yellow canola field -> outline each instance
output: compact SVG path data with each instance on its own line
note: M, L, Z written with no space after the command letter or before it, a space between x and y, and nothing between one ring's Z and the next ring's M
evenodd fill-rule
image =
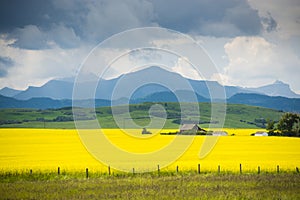
M162 170L170 170L175 171L177 165L180 170L196 170L199 163L201 164L201 171L216 171L219 164L222 171L238 171L240 162L243 167L243 171L255 171L259 165L262 170L275 171L278 164L281 170L293 170L297 167L300 167L300 138L276 137L239 137L256 132L256 130L250 129L245 130L237 129L226 129L229 134L234 132L237 136L220 136L213 150L203 159L199 159L199 152L206 136L196 136L190 145L181 157L167 166L161 166ZM82 143L76 130L38 129L0 129L0 171L26 170L31 169L36 170L55 171L59 166L62 170L71 171L83 171L86 167L93 171L107 172L107 165L102 164L91 155ZM140 130L132 130L130 135L126 134L122 131L117 129L108 129L103 131L103 133L111 143L127 152L135 154L157 151L170 144L176 138L183 141L190 140L191 136L166 136L157 134L142 136L140 134ZM178 145L169 155L176 154L186 147ZM161 158L157 158L158 162L152 161L152 164L156 166ZM105 154L110 155L110 152L99 152ZM92 132L95 130L84 130L87 132ZM175 130L163 130L166 132ZM146 161L144 165L150 165ZM101 146L100 140L98 145ZM123 162L121 158L119 162ZM133 167L136 163L132 163Z

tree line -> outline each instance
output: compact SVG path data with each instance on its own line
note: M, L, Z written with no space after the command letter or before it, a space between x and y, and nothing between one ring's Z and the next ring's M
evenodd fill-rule
M274 123L276 122L272 120L268 120L267 126L266 128L268 131L269 135L278 136L285 136L300 137L300 115L296 113L285 113L281 118L277 124Z

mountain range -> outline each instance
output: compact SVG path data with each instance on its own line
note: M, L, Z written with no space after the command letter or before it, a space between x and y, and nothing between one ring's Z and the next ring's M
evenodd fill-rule
M116 105L128 102L132 103L151 102L173 102L180 101L191 102L196 100L199 102L211 102L210 91L214 91L214 101L224 98L221 94L224 90L228 103L238 103L265 107L279 110L300 112L300 95L292 91L288 84L278 81L272 84L256 88L246 88L234 86L223 86L215 81L194 80L182 77L180 74L168 71L159 67L150 67L145 69L123 75L109 80L101 79L97 82L97 77L92 75L85 81L80 83L80 87L85 88L90 88L96 85L97 87L95 92L96 106L106 106L112 103ZM0 90L0 108L12 107L41 108L41 109L63 107L72 105L72 98L74 78L66 78L64 79L51 80L40 87L30 87L23 91L16 90L6 87ZM84 88L77 99L77 104L83 107L90 105L91 99L85 99L86 96ZM117 92L113 92L116 87L122 87ZM133 94L129 89L134 87ZM186 83L190 88L184 86ZM129 97L128 92L131 92Z

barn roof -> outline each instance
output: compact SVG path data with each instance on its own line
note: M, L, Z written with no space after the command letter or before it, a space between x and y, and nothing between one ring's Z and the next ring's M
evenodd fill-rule
M262 131L258 131L254 134L264 134L268 132Z
M180 128L180 130L190 130L195 128L195 127L199 128L200 127L196 124L182 124Z

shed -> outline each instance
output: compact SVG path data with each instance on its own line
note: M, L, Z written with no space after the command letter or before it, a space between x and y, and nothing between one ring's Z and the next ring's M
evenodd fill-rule
M199 127L198 124L182 124L180 127L180 133L186 132L187 131L191 132L195 132L195 133L199 131L205 131L205 130Z
M215 131L211 134L214 136L228 136L228 133L224 131Z
M267 132L259 131L255 133L254 136L268 136L268 133Z

